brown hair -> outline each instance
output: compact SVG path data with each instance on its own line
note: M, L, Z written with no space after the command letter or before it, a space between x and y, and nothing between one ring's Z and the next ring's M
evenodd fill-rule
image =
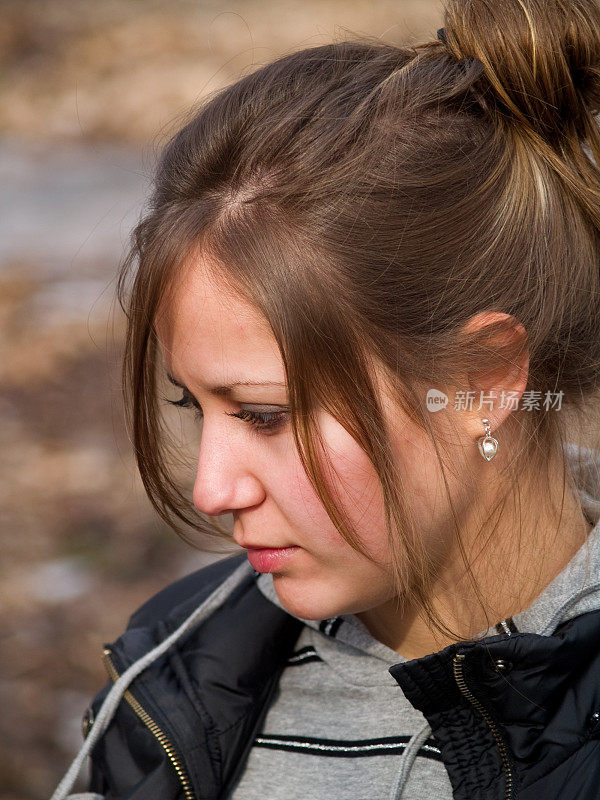
M542 402L547 392L562 392L562 405L582 419L600 384L600 135L595 117L600 108L600 9L594 0L453 0L446 5L443 37L402 48L366 36L286 54L206 99L164 149L158 165L149 210L134 231L132 246L119 272L118 295L128 319L123 374L128 423L143 484L158 514L183 537L177 518L198 531L229 537L214 521L201 520L168 467L169 448L156 402L158 349L153 323L160 303L167 301L187 260L202 251L219 267L219 277L264 315L278 342L287 376L293 435L303 464L330 517L346 540L362 552L356 532L329 495L317 455L316 407L330 412L365 450L380 479L399 595L409 587L435 628L453 635L431 608L431 576L390 446L374 379L374 365L382 365L402 411L432 437L443 470L452 469L423 403L422 388L497 364L511 365L519 355L511 340L502 348L500 335L520 322L527 333L529 364L527 390L540 393L538 407L508 415L519 437L510 471L515 480L533 465L541 476L550 451L564 441L566 419ZM477 331L464 331L468 319L487 309L511 316Z

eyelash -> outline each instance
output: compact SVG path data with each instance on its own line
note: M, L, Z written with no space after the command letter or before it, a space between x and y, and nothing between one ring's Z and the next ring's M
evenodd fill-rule
M285 411L279 412L253 412L246 410L242 410L239 412L225 412L230 416L240 419L250 425L255 431L266 432L272 431L283 425L286 417L289 416L289 412ZM178 400L171 400L165 397L161 399L172 405L183 408L194 408L196 419L202 419L204 415L202 411L193 398L186 393Z

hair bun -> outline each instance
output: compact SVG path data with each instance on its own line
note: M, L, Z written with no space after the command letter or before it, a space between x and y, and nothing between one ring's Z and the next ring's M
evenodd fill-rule
M503 115L515 118L549 140L556 140L565 134L565 127L584 138L589 115L600 112L600 6L596 0L449 0L446 4L442 37L438 36L458 59L475 58L482 62L484 71L480 80L486 84L483 94L489 98L491 91L497 107Z

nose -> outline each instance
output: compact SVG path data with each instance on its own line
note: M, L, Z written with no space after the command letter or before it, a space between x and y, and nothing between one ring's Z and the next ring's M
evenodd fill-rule
M212 427L204 419L202 437L193 492L193 504L201 513L211 516L217 516L260 503L264 496L264 491L261 483L253 473L250 460L251 454L247 452L246 445L229 432L219 432L217 424Z

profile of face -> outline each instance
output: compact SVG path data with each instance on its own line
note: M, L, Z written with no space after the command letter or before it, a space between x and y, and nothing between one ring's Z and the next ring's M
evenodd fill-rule
M193 497L195 508L207 515L233 514L235 541L243 547L297 548L273 574L274 587L282 604L291 613L305 619L319 619L376 608L394 598L381 489L374 468L361 447L334 418L323 411L317 417L333 472L325 471L334 500L344 508L372 561L354 550L337 531L303 469L293 441L283 363L275 338L265 319L255 309L209 274L200 258L186 268L166 313L155 319L155 329L167 372L184 388L173 390L173 397L190 396L202 411L202 427ZM392 444L421 534L433 551L440 552L440 532L448 515L447 498L430 439L408 422L384 393L384 408L393 438ZM213 394L211 387L231 386L229 394ZM256 421L258 413L269 425L262 428Z

